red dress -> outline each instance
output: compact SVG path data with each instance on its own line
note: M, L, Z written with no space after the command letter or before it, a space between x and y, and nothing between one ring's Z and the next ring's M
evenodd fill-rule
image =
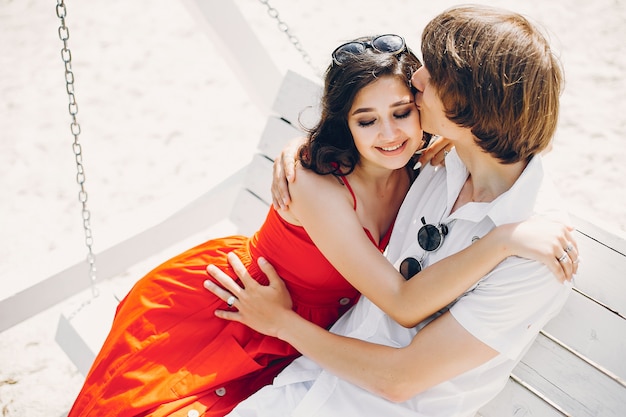
M68 417L87 416L224 416L241 401L271 381L279 372L300 354L290 345L278 339L263 335L239 323L215 318L214 310L227 308L226 303L203 288L203 281L210 278L205 269L208 264L214 264L236 279L225 257L228 252L235 251L258 282L267 283L266 277L258 268L256 261L261 255L266 258L285 281L293 300L293 309L303 317L323 327L328 327L355 303L360 294L332 266L315 246L303 228L288 223L271 207L263 225L253 237L233 236L208 241L177 256L156 268L139 281L119 305L111 330L89 373ZM391 228L377 245L382 250L387 246Z

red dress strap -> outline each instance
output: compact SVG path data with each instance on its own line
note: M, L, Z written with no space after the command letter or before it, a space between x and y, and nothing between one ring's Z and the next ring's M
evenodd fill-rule
M344 184L348 189L353 198L353 209L356 210L357 206L357 201L356 196L351 186L350 185L346 176L345 176L340 177L340 178Z
M372 242L381 252L384 251L389 242L391 234L393 227L393 222L387 231L384 236L382 236L379 242L374 239L370 231L366 227L364 230L368 237ZM343 176L342 175L341 179L344 184L348 189L353 198L353 209L356 210L357 206L357 201L356 196L353 190L348 181L347 177Z

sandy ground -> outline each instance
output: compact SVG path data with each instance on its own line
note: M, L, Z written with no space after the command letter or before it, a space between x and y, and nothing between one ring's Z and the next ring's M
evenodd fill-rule
M96 0L87 2L68 2L67 11L81 133L96 253L134 230L149 226L202 193L250 161L267 116L254 105L227 63L181 2ZM0 299L83 258L85 252L67 104L54 2L0 0L0 132L0 187ZM562 116L552 152L546 162L572 212L617 234L626 235L626 147L623 142L626 134L626 3L618 0L525 1L481 1L526 13L546 28L566 70L567 85L562 100ZM83 379L53 339L61 304L0 333L0 411L3 416L59 416L68 409ZM418 51L420 30L431 17L455 2L449 1L372 0L318 1L276 0L270 1L311 58L314 67L321 70L328 62L329 52L341 41L366 33L399 32ZM315 74L266 12L266 6L255 0L235 1L281 70L293 69L311 77ZM143 266L127 273L131 281L140 276Z

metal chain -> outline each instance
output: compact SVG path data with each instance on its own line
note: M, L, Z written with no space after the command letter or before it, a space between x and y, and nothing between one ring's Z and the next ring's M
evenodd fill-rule
M258 1L266 6L268 15L272 18L276 20L279 30L285 34L288 38L291 43L294 47L300 54L305 63L313 70L315 74L321 77L321 71L313 65L312 60L310 56L303 47L299 40L296 36L292 34L290 29L288 25L280 18L279 13L277 9L270 5L269 0L260 0Z
M85 188L85 174L83 162L82 148L78 138L82 130L77 120L78 106L76 100L74 86L74 74L72 70L71 52L68 46L69 30L66 25L65 18L67 13L65 4L63 0L57 0L56 13L61 22L58 31L59 38L63 43L61 54L65 69L65 75L66 89L69 100L68 110L72 120L70 127L74 140L72 146L75 157L77 172L76 180L80 188L78 198L82 206L82 216L85 239L85 243L88 253L86 259L89 265L89 275L93 297L97 297L99 292L95 285L96 275L95 255L93 251L93 237L90 222L91 214L87 207L88 194ZM80 306L78 310L82 308L88 302ZM70 318L74 316L77 311L75 311Z

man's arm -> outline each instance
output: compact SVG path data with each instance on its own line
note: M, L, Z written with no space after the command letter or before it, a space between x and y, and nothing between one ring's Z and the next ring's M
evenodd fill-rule
M226 301L232 292L237 298L233 306L239 311L215 311L218 317L241 322L263 333L282 339L332 373L365 389L392 401L404 401L426 389L482 364L497 355L497 352L474 337L461 326L450 313L442 315L420 331L408 346L401 348L389 347L331 333L297 315L291 308L291 301L282 281L268 262L260 261L259 265L269 278L269 286L261 286L249 276L238 259L232 254L229 259L244 285L243 289L228 276L213 266L207 269L228 291L223 290L210 281L205 282L205 287Z
M497 352L477 339L464 329L449 312L434 320L417 334L407 347L397 348L372 343L331 333L303 319L294 317L287 321L284 327L277 334L278 338L284 340L329 372L386 399L396 402L406 401L427 389L481 365L496 356Z

